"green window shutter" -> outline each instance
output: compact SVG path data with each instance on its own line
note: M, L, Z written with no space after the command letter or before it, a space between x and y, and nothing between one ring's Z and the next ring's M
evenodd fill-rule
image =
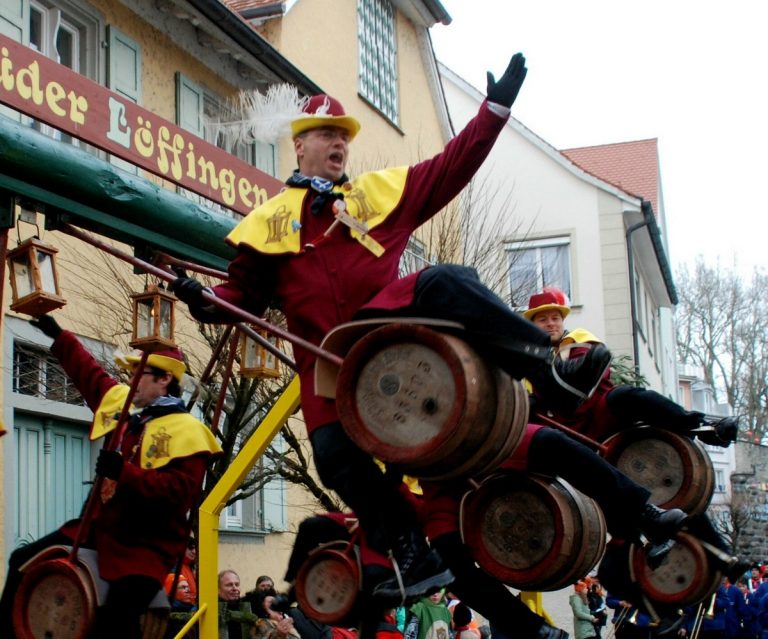
M139 104L141 95L141 46L111 25L108 28L108 87L129 101ZM114 156L110 156L110 161L114 166L133 174L138 174L138 167L126 161Z
M13 535L14 548L22 542L30 542L50 532L66 521L79 515L88 492L87 481L91 479L90 459L91 449L86 425L79 426L52 419L43 419L28 414L16 413L14 419L14 434L16 470L16 514Z
M29 41L29 25L30 19L29 4L29 0L0 0L0 33L14 40L23 44L28 45ZM18 122L21 118L20 113L4 105L0 107L0 114Z
M141 49L139 44L128 37L113 26L108 26L108 33L109 42L108 83L109 88L136 104L140 103L141 97Z
M24 44L28 44L29 38L29 0L0 0L0 33L6 36Z
M176 72L176 112L177 124L184 129L204 139L203 113L204 99L204 93L203 88L180 73Z

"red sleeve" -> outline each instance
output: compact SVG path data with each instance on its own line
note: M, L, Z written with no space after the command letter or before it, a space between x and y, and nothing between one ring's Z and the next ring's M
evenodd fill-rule
M430 159L414 165L409 170L405 194L401 203L401 215L410 217L414 228L424 223L450 202L471 180L490 152L507 119L492 112L484 100L477 114L456 137L449 141L442 152Z
M176 459L157 469L147 470L131 463L124 463L118 481L117 490L122 493L122 497L130 497L138 501L152 501L167 502L171 495L175 501L182 503L190 503L197 497L202 484L210 456L206 454L199 454L188 457Z
M66 373L81 394L92 411L97 409L105 393L118 382L106 373L102 367L90 353L85 349L80 341L73 333L65 330L54 340L51 351L61 364Z
M278 258L262 255L242 244L238 249L237 255L228 266L229 280L212 288L217 297L254 315L262 316L272 300L275 283L275 269ZM211 306L203 309L190 307L190 312L196 320L208 323L239 322L239 318L234 318L216 307Z

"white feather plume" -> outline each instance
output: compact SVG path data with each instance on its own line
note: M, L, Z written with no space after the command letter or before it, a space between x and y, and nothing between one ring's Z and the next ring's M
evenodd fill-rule
M308 99L300 96L297 88L289 84L271 85L265 94L255 90L249 91L241 91L231 104L227 116L217 121L210 120L205 123L207 138L217 140L223 137L225 148L230 149L237 143L248 143L258 142L274 144L280 138L290 133L290 122L304 114L302 110Z

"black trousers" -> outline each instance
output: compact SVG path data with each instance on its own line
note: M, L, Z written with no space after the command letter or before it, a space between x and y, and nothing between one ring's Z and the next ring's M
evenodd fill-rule
M358 448L348 436L339 421L315 429L310 436L315 464L320 478L325 486L335 491L357 516L371 548L385 555L406 535L424 539L415 513L399 490L400 478L388 478L374 462L371 456Z
M374 317L391 316L402 317L413 316L454 321L463 324L466 330L465 337L479 353L517 379L527 376L546 359L551 349L550 336L537 326L514 311L501 299L481 282L475 269L465 266L442 264L425 269L417 278L413 303L407 307L394 310L365 309L357 314L358 319Z
M530 443L527 469L532 472L552 476L560 476L584 494L595 499L605 516L608 529L612 536L623 538L634 538L638 532L637 527L643 507L650 496L650 492L630 479L588 447L557 430L546 427L536 432Z
M480 569L461 540L459 531L437 536L431 543L455 576L455 580L448 588L465 604L489 620L493 633L513 639L534 639L544 623L544 619L535 613L500 582Z
M665 396L655 391L627 385L621 385L610 390L606 399L607 405L612 413L628 426L640 422L668 430L684 433L699 426L703 414L695 411L689 411Z
M139 575L132 575L110 582L110 587L106 602L97 612L94 635L95 639L141 639L140 617L146 610L149 604L160 589L161 585L158 581ZM0 637L15 638L12 621L14 599L23 576L20 569L27 561L46 548L57 545L72 545L72 539L58 530L16 550L10 556L5 586L0 601Z

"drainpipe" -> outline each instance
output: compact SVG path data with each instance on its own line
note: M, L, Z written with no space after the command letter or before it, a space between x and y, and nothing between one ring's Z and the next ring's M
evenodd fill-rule
M628 255L627 260L629 275L630 305L631 315L634 369L635 374L639 376L639 342L637 312L636 294L634 272L634 259L632 243L632 234L636 231L649 225L652 220L645 214L643 221L637 223L629 227L626 232L626 242ZM642 207L644 214L646 202L643 200Z

